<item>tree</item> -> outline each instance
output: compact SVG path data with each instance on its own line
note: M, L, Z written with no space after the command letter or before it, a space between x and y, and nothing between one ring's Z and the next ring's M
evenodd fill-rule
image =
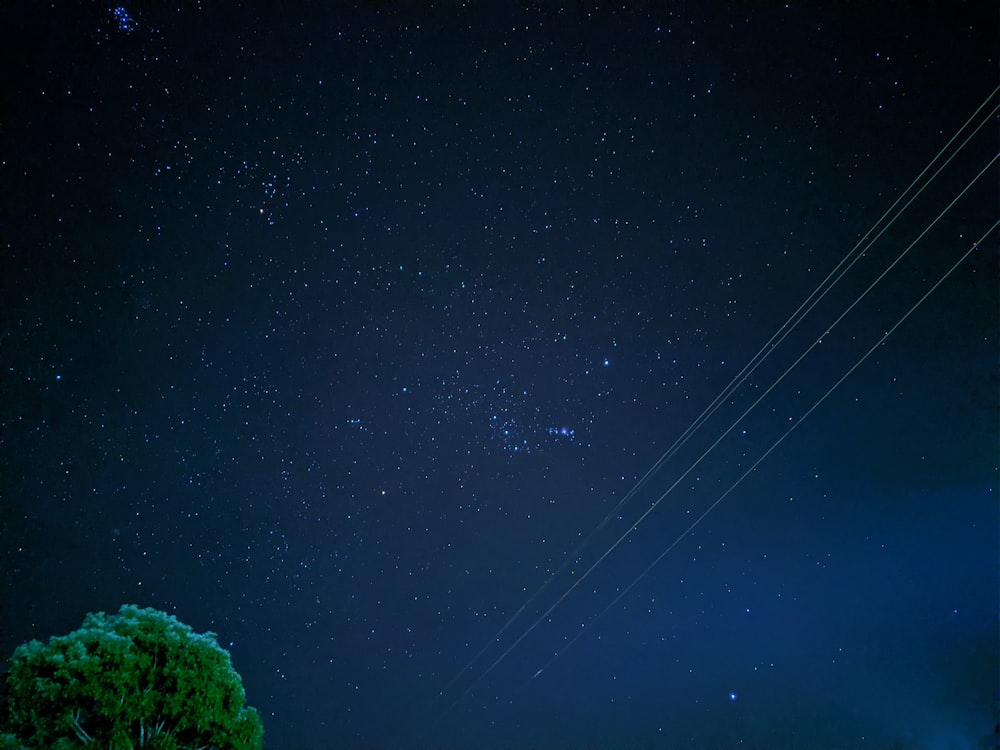
M262 750L262 725L256 710L246 705L241 677L233 668L229 653L219 646L214 633L198 634L172 616L154 609L124 604L117 614L89 613L79 629L67 635L51 637L46 645L35 639L15 649L5 681L8 726L0 733L0 748L18 748L19 744L27 750L67 750L89 746L110 750Z

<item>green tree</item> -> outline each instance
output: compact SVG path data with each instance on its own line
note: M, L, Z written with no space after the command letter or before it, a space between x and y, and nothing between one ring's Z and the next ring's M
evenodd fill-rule
M172 616L154 609L124 604L117 614L89 613L79 629L65 636L54 636L46 643L34 640L15 649L5 681L8 725L0 735L0 749L22 746L27 750L67 750L90 746L104 750L262 750L262 725L256 710L247 705L240 675L233 668L229 653L219 646L214 633L198 634Z

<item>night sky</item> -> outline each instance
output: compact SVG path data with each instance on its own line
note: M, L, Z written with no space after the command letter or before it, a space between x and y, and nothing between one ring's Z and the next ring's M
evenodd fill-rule
M984 2L670 2L213 2L14 2L0 5L0 213L2 334L0 577L0 651L77 628L85 613L138 603L219 635L264 721L267 750L551 748L992 749L998 702L998 443L997 12ZM897 219L876 223L985 101L985 106L919 184L930 181Z

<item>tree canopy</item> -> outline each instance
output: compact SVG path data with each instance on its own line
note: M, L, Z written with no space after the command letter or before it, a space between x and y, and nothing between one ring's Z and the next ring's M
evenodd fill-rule
M5 681L7 700L7 725L0 734L0 749L65 750L91 745L110 750L189 750L208 748L219 750L262 750L262 725L256 710L247 705L241 678L233 667L229 653L218 645L214 632L199 634L172 616L155 609L124 605L117 614L89 613L80 628L65 636L52 636L46 644L35 639L15 649Z

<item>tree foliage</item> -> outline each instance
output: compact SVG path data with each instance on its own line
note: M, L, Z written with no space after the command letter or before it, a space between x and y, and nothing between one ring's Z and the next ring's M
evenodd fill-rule
M65 636L54 636L46 643L34 640L15 649L6 678L8 721L7 734L0 733L0 749L22 746L27 750L68 750L89 746L111 750L203 750L261 750L263 729L256 709L246 706L241 677L233 668L229 653L219 646L214 633L198 634L172 616L155 609L124 605L115 616L100 612L87 614L81 628Z

